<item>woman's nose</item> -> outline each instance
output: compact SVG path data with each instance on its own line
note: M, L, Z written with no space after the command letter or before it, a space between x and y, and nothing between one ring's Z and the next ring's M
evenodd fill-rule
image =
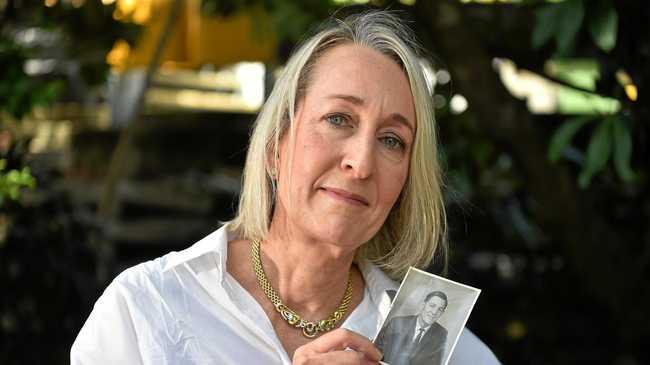
M353 138L348 141L346 148L346 150L341 163L341 168L348 173L352 174L355 179L366 179L372 175L375 165L375 147L374 138L364 137Z

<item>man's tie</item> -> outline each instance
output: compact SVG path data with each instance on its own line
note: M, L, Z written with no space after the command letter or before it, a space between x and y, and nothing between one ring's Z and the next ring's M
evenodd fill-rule
M425 328L423 327L422 326L419 330L417 335L414 341L413 342L414 344L418 344L420 342L425 331Z

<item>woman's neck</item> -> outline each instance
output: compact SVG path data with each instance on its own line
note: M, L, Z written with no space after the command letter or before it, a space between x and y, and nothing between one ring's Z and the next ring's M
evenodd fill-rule
M330 312L337 307L344 294L352 267L355 251L346 252L332 243L325 242L293 230L288 231L272 225L269 233L261 246L261 259L264 270L270 282L284 303L307 318L319 319L323 312Z

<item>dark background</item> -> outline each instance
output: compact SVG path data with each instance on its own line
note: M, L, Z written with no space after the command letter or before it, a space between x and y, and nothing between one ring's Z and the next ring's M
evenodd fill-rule
M504 364L648 364L650 285L650 197L648 191L648 79L650 55L649 7L646 1L580 0L548 1L418 1L372 1L371 5L402 11L423 44L435 69L448 71L452 81L436 85L437 115L445 171L451 254L447 277L483 289L467 326L488 344ZM116 274L128 266L190 245L233 215L250 126L256 115L247 112L147 107L142 95L130 98L134 112L101 128L101 106L116 105L107 89L121 71L110 71L105 58L119 38L136 47L148 23L114 19L119 1L36 1L0 1L0 149L5 166L0 172L0 364L67 363L69 348L100 293ZM269 70L282 64L292 46L330 14L357 11L357 6L336 10L355 1L168 1L153 6L150 19L164 19L143 75L150 75L145 88L157 87L154 75L168 67L164 54L157 58L155 49L167 47L186 6L199 6L204 18L263 13L272 26L276 47L272 59L263 61ZM556 108L543 114L531 112L526 100L514 97L500 78L498 59L507 59L564 89L591 94L580 110ZM62 147L33 151L39 126L64 120L72 126ZM585 75L583 66L571 66L555 73L548 60L584 59L599 72L591 85L574 80ZM55 59L55 68L36 74L27 72L26 62L36 59ZM455 94L463 95L469 106L461 113L449 104ZM597 97L616 101L614 111L599 108ZM222 44L202 44L207 48L230 51ZM439 261L429 271L440 273ZM267 87L274 81L268 72ZM31 38L23 31L34 29ZM533 95L542 91L527 89Z

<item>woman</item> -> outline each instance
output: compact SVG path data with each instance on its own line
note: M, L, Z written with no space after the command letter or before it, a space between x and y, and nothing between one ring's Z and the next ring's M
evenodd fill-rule
M431 101L413 38L397 18L386 12L370 12L335 21L306 42L293 54L258 118L249 147L238 213L234 220L186 250L128 269L116 278L101 296L71 349L71 363L152 364L376 364L382 356L371 342L391 304L386 290L394 290L409 266L426 267L444 244L445 222ZM450 364L497 362L488 349L468 331L464 332Z

